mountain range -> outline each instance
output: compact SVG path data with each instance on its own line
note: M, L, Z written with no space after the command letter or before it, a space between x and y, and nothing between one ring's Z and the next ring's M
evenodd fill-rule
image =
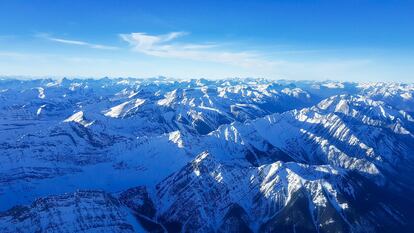
M160 77L148 79L119 78L85 79L35 79L25 80L0 78L0 232L89 232L359 232L414 232L414 126L414 84L370 82L306 81L272 80L250 78L214 80L202 79L184 80Z

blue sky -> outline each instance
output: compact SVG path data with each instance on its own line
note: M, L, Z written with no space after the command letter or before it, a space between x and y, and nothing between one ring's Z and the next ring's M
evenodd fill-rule
M129 1L31 0L2 0L0 4L0 75L75 76L92 77L113 76L151 77L160 75L181 78L259 77L281 79L318 79L357 80L414 81L414 2L401 0L375 1L275 1Z

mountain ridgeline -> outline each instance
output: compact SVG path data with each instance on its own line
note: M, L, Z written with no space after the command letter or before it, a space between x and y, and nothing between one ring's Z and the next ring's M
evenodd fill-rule
M201 233L250 232L414 232L414 102L414 85L398 83L355 83L328 81L299 81L255 79L195 80L179 80L160 77L149 79L118 78L114 79L40 79L34 80L0 79L0 233L29 232L67 233L72 232L197 232Z

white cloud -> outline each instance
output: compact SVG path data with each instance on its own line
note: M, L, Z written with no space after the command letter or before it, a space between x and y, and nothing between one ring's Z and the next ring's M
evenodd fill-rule
M76 45L81 46L85 46L90 48L108 50L115 50L119 48L117 47L104 45L91 43L83 41L75 40L71 40L60 38L52 37L46 34L40 34L39 37L42 37L48 40L65 44Z
M327 50L286 50L282 51L277 47L263 47L257 52L245 49L240 46L238 51L230 50L227 43L206 43L200 42L194 43L184 42L182 37L188 34L184 32L174 32L162 35L153 35L145 33L132 33L119 35L121 39L129 43L133 51L151 56L153 59L142 59L135 54L126 52L116 47L90 43L83 41L53 37L47 34L36 35L38 37L59 43L98 49L119 49L116 53L106 54L96 54L92 53L84 54L49 53L43 54L18 51L0 51L0 69L3 74L41 74L45 73L66 75L71 74L103 76L109 75L118 76L149 76L160 75L176 77L204 77L215 78L235 76L244 77L257 77L299 79L332 79L349 80L380 79L390 79L397 76L401 79L410 79L407 74L412 73L412 62L396 65L377 58L363 57L345 57L335 51L331 50L327 54L323 53ZM156 59L158 58L171 58L169 59Z
M0 51L0 75L60 76L102 77L106 76L121 77L151 77L159 75L180 78L193 78L256 77L292 79L328 79L354 81L394 81L398 80L412 83L413 64L412 59L395 65L386 60L354 59L326 59L318 61L288 61L274 62L273 67L241 67L224 65L219 63L195 62L190 60L166 59L155 60L151 59L140 59L133 54L117 57L111 55L103 56L101 54L95 55L91 53L87 55L83 54L45 53L29 53L18 51Z
M174 43L174 40L187 34L184 32L173 32L161 35L150 35L139 31L138 33L120 34L121 38L132 46L134 51L149 55L158 57L175 58L222 63L248 67L255 66L271 65L274 63L260 58L262 57L258 54L253 52L234 52L218 50L219 45L215 44Z

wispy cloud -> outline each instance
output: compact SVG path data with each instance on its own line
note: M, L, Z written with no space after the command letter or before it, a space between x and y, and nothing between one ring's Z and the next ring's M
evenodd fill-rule
M91 43L83 41L77 40L72 40L60 38L53 37L48 35L49 34L39 34L38 37L41 37L46 39L52 41L60 43L72 45L85 46L90 48L106 50L117 50L118 48L119 47L110 46L99 44Z
M378 76L384 78L394 70L383 65L378 59L367 57L344 57L330 51L314 49L310 50L303 50L288 46L275 46L257 47L257 45L245 44L246 47L241 46L236 47L234 43L188 42L182 38L189 34L185 32L173 32L159 35L155 35L139 32L119 35L122 40L128 43L133 51L155 57L171 59L153 59L147 61L131 53L122 53L121 48L52 36L48 34L35 35L38 37L51 42L97 49L118 49L116 59L112 53L107 57L102 57L102 54L81 54L49 53L43 54L18 51L0 51L0 69L4 73L13 73L27 71L39 74L45 71L62 74L78 72L84 75L103 75L107 74L133 76L141 76L164 75L178 77L224 77L228 76L281 78L294 79L319 79L323 78L338 79L355 79ZM412 70L407 66L401 66L402 70ZM255 46L256 50L249 50L250 46Z
M240 52L235 52L219 50L220 44L205 43L207 44L179 43L175 42L177 38L187 35L189 33L181 32L173 32L161 35L151 35L146 33L138 32L139 33L120 34L121 38L132 46L133 50L145 54L158 57L175 58L214 62L222 63L245 66L265 65L266 64L272 63L261 58L260 54L246 51Z
M217 63L219 67L227 70L231 70L230 74L244 74L244 76L256 76L294 78L339 78L340 74L344 74L355 77L355 73L361 72L372 65L372 61L368 59L322 59L314 60L310 59L298 60L286 58L286 55L298 55L295 57L305 57L308 53L317 54L327 51L317 50L288 50L282 51L275 49L268 49L260 52L243 49L236 52L229 51L227 45L229 44L209 43L180 43L180 38L189 34L184 32L172 32L167 34L155 35L139 32L138 33L120 34L120 38L129 43L134 51L152 56L168 58L175 58ZM204 69L198 75L208 71ZM186 67L185 70L191 70L191 68ZM236 67L227 66L229 64ZM223 64L226 66L219 66Z

